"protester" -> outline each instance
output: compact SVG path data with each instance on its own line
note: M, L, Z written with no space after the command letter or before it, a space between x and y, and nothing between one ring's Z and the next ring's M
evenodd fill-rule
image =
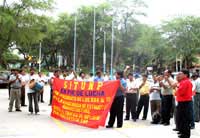
M33 88L35 84L34 83L38 82L39 79L37 74L35 74L35 70L36 69L32 68L30 70L29 82L29 86L27 91L29 104L28 111L31 113L29 114L33 114L33 110L37 116L37 113L38 115L39 110L38 99L38 94L40 93L35 90L31 88ZM33 100L34 102L34 111L33 108Z
M139 116L143 107L144 107L143 115L142 120L146 120L147 118L148 111L149 105L149 97L150 85L148 81L147 80L147 75L143 74L145 75L142 75L142 83L139 87L140 98L139 98L137 110L137 119L139 119Z
M127 84L126 99L126 115L125 120L129 120L130 118L130 111L132 116L133 121L136 121L137 115L136 111L137 103L138 99L137 101L137 94L139 86L138 85L135 79L134 78L132 73L129 73L128 75Z
M41 73L43 72L39 72L38 75L38 83L42 86L43 86L42 90L38 93L38 101L41 101L39 102L44 103L44 97L43 99L44 92L45 78L43 74Z
M175 82L174 81L172 77L171 76L171 72L170 70L166 70L164 73L164 80L162 81L160 81L161 92L162 96L162 102L161 109L162 119L161 124L166 125L164 126L170 125L171 112L172 108L173 98L173 86Z
M102 72L100 70L96 72L96 76L94 78L94 82L97 82L102 81L100 82L104 81L102 76Z
M178 88L175 94L176 96L176 101L178 102L177 109L177 124L179 132L180 133L179 138L190 138L190 131L191 115L191 111L192 93L192 84L190 80L189 79L189 71L187 70L182 70L178 75L180 80L179 83Z
M196 93L194 97L194 118L195 122L199 122L200 120L200 79L198 75L199 74L194 74L194 80L196 87Z
M127 85L126 82L123 77L123 72L120 71L115 74L117 75L115 75L117 80L120 80L120 85L117 91L110 110L110 115L108 125L107 124L106 128L113 128L113 127L115 120L116 116L117 118L117 128L121 128L123 125L123 112L124 98L124 94L126 90Z
M25 93L26 88L25 90L26 84L27 84L29 79L27 74L26 73L24 69L23 69L20 71L22 84L21 89L21 106L27 106L25 103L26 91Z
M54 72L54 76L51 77L50 82L50 98L49 107L52 103L53 93L53 82L54 78L60 78L60 71L59 70L55 70Z
M21 88L21 81L20 77L19 70L16 69L12 71L15 73L11 75L9 79L10 87L11 88L10 91L10 99L8 111L11 112L12 112L13 104L15 101L15 105L16 111L17 111L21 112L20 105Z
M80 72L79 75L78 79L76 80L81 81L86 81L87 79L86 78L86 74L84 72Z
M160 89L158 78L159 80L158 76L154 75L153 78L153 83L151 84L150 95L150 102L151 108L152 122L150 123L155 124L159 123L158 119L155 119L155 114L157 114L157 116L162 116L160 115L161 105L161 96L160 98L161 92L160 93L161 89L161 87Z
M9 99L10 99L11 86L11 85L8 81L8 91ZM11 69L11 71L9 75L8 76L8 80L10 79L10 75L11 76L14 74L15 70L13 69Z

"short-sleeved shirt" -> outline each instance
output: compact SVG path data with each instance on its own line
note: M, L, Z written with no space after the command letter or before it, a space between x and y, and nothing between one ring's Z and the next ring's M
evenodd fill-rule
M30 81L34 79L37 83L39 80L39 79L38 75L34 74L35 75L30 75L29 77L29 81ZM34 93L35 91L31 89L30 89L28 86L27 93Z
M103 82L105 80L101 77L95 77L94 80L94 82Z
M133 89L138 89L139 87L139 86L136 80L135 79L131 81L128 79L127 79L126 83L127 81L127 92L125 93L137 93L137 90L130 90Z
M150 93L150 101L155 100L161 100L160 93L161 88L160 87L159 82L154 82L151 84L151 88L160 89L158 90L154 90L154 91Z
M139 91L140 95L148 95L150 90L150 84L147 80L144 85L141 87ZM143 83L142 81L140 85Z
M163 88L162 86L161 91L162 95L173 95L173 89L168 82L169 81L164 80L162 81L163 83L167 88ZM169 80L171 84L174 84L175 82L171 76L169 79Z
M196 79L198 80L195 80L196 89L196 93L200 93L200 78Z
M18 79L17 81L16 79L17 76L13 74L12 74L9 79L11 81L12 81L16 80L15 82L11 83L10 87L13 88L17 89L15 88L21 88L21 83Z
M118 87L115 97L123 96L124 95L121 89L119 88ZM125 80L126 79L121 78L123 79L120 79L120 81L121 85L125 88L127 88L127 84Z

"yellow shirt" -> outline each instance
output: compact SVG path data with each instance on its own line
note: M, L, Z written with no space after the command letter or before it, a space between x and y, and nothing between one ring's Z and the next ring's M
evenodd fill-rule
M147 82L140 88L139 93L140 91L140 95L144 95L149 94L150 88L150 84Z

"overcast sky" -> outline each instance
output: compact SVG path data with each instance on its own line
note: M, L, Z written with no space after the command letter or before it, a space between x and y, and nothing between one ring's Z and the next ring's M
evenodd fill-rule
M175 16L184 15L191 15L200 16L200 0L143 0L148 6L147 11L146 9L147 17L139 19L143 22L153 25L155 25L160 24L162 20L167 20ZM57 8L56 13L57 14L61 12L65 12L66 11L70 13L74 12L79 7L82 5L97 5L105 1L106 0L55 0L57 4L56 7Z

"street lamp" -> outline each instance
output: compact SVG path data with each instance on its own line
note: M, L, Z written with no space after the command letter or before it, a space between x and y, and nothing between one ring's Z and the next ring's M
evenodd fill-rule
M95 54L96 40L96 15L95 6L94 9L94 20L93 33L93 62L92 66L93 76L95 73Z
M114 19L112 19L112 35L111 48L111 64L110 71L111 79L113 79L113 56L114 42Z
M103 58L103 71L105 74L106 70L106 32L104 30L104 45Z
M76 29L77 25L77 18L75 13L74 29L74 51L73 64L73 69L76 70L76 38L77 32L76 34L77 27Z
M41 50L42 44L41 46L41 42L40 40L39 51L39 62L38 60L39 66L39 72L41 72Z

